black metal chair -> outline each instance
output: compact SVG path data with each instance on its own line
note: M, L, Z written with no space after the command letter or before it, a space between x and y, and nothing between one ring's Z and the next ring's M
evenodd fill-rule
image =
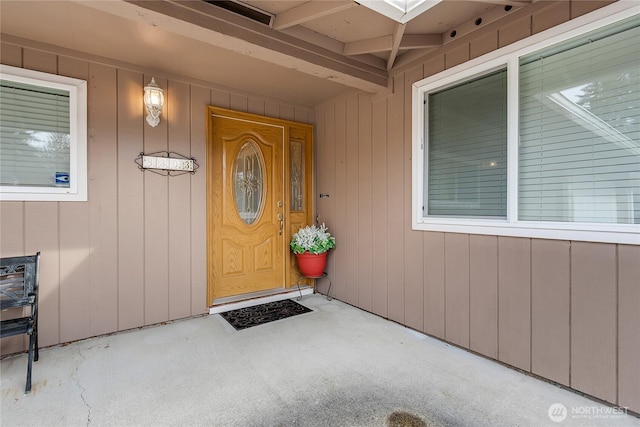
M31 382L32 362L38 360L38 322L37 318L38 312L38 285L40 252L34 255L4 258L0 258L0 309L4 311L13 308L23 308L23 317L19 317L0 321L0 338L23 334L29 334L27 378L26 382L25 393L31 393Z

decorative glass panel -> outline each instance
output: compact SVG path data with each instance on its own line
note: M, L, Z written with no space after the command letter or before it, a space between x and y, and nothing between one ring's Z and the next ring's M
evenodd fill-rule
M291 210L296 210L298 211L303 210L303 182L304 184L303 175L303 145L301 141L290 140L290 174Z
M235 162L234 171L234 188L237 211L242 220L247 224L251 224L255 222L260 212L264 192L263 165L259 151L256 145L253 141L248 141L243 145L238 154Z

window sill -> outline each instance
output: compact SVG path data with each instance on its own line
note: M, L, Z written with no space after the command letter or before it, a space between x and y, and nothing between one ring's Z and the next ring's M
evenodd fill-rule
M538 222L519 222L515 223L504 220L449 219L448 219L440 218L436 219L422 219L413 222L412 230L457 233L505 236L529 238L563 240L596 242L640 245L640 225L635 224L613 225L576 223Z

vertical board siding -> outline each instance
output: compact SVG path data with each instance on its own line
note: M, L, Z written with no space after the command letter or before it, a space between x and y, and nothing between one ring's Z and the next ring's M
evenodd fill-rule
M531 5L531 13L494 23L459 41L451 42L431 54L418 66L391 75L392 94L370 97L370 114L353 115L348 107L341 118L346 96L337 97L317 106L316 113L323 126L318 131L318 182L341 184L335 174L341 160L332 154L336 148L336 132L343 132L344 119L351 130L352 120L359 118L358 139L346 138L347 165L359 169L358 197L361 203L371 191L371 205L345 211L326 208L328 201L320 201L318 206L323 218L337 230L338 244L346 239L351 253L353 224L359 223L356 248L361 254L373 246L373 254L359 256L357 281L342 275L335 275L336 285L349 303L433 336L613 403L624 404L640 412L640 362L638 246L613 245L602 253L599 244L562 241L415 231L411 229L412 162L411 157L411 83L480 56L603 6L609 2L571 1ZM590 269L602 264L601 255L613 256L597 274ZM350 255L336 249L333 258L350 259ZM371 278L370 295L363 279L368 269ZM362 137L370 132L370 152ZM607 334L600 348L599 334Z
M373 245L372 224L373 195L372 180L373 169L372 164L372 109L370 96L366 94L361 94L358 98L359 127L358 132L358 158L353 160L358 161L357 219L358 239L357 245L358 267L358 299L355 305L359 305L367 311L373 311L373 291L372 287L373 277L371 266L373 261L373 254L375 249Z
M532 269L531 284L531 314L532 372L538 375L568 386L570 373L570 288L571 282L570 265L570 242L564 241L542 240L533 240L531 251Z
M64 336L64 332L60 328L60 319L59 315L62 309L60 286L61 281L60 272L60 246L58 226L59 222L58 211L58 202L30 202L25 204L25 254L34 254L41 251L39 278L38 333L40 346L45 346L55 344ZM80 312L87 311L86 307L81 307ZM83 305L88 305L87 301L83 301ZM68 307L70 311L76 307ZM82 322L82 317L77 321Z
M144 291L145 320L146 325L167 321L169 317L169 290L168 286L169 256L169 242L168 238L169 224L168 212L169 208L168 192L169 186L169 177L151 172L144 172L144 211L145 233L144 261L145 269L145 286ZM168 98L167 96L160 118L160 122L157 127L144 126L144 152L149 154L168 150L167 132L168 120L167 122ZM167 79L156 78L157 84L168 92ZM145 74L144 79L145 83L151 80L152 76Z
M404 316L406 325L417 330L424 330L424 288L423 284L424 278L424 272L423 233L412 233L412 219L410 214L412 209L411 187L412 177L412 169L404 167L404 217L403 221L404 235L404 265L405 275ZM412 93L412 83L423 78L423 68L421 65L404 74L404 80L404 111L411 111ZM411 164L412 148L412 120L411 115L404 115L404 164Z
M530 239L498 237L498 285L499 335L498 360L530 372L531 338L531 272Z
M90 284L89 307L91 311L90 318L90 335L98 335L117 330L117 304L118 296L117 280L118 276L117 231L118 215L117 202L117 73L115 68L97 64L89 64L89 74L88 125L89 186L90 246Z
M426 232L423 239L424 245L424 327L423 331L428 334L445 340L445 234L437 232Z
M513 21L499 30L498 39L498 43L499 47L503 47L525 38L531 35L531 17L529 16Z
M445 284L445 339L464 348L469 348L469 257L469 234L446 233L444 237Z
M346 222L346 229L344 235L346 239L344 243L346 248L345 259L345 283L347 283L345 301L355 306L358 301L359 280L358 275L359 270L358 241L358 224L359 220L358 203L359 166L358 162L359 152L358 154L359 106L357 94L352 94L346 98L346 141L350 141L345 146L345 163L346 167L344 185L346 192L346 204L345 208Z
M327 222L339 246L331 252L328 267L336 296L361 308L615 404L640 412L640 246L634 246L414 231L410 229L411 183L410 87L413 82L608 4L607 1L577 1L532 5L533 14L482 28L465 41L449 43L426 57L420 66L392 75L392 93L385 97L362 93L342 95L318 105L314 111L216 88L201 87L155 76L168 95L159 127L154 129L145 124L141 88L152 78L150 74L81 61L2 42L1 63L88 79L92 84L89 89L90 118L89 203L0 202L0 254L5 257L38 251L42 253L40 343L47 345L87 337L100 331L126 329L206 311L205 175L202 169L189 177L167 178L138 170L132 160L142 151L175 149L195 157L204 169L206 137L206 104L291 120L316 122L316 203L319 222ZM13 337L2 341L3 354L24 348L24 339ZM92 97L106 95L106 105L97 105Z
M559 2L537 14L532 16L532 33L535 34L567 21L570 20L571 2Z
M372 108L372 210L372 245L374 249L371 268L372 272L372 312L384 317L388 317L388 257L389 249L388 245L387 220L388 215L387 208L388 204L387 191L387 155L386 151L387 139L387 122L386 117L388 109L388 103L386 99L373 103ZM318 176L322 176L322 170L318 169ZM324 141L319 141L320 146Z
M144 232L145 228L144 215L144 173L136 167L131 168L131 163L144 149L143 143L144 107L141 97L135 96L145 84L142 74L126 70L118 70L118 126L117 145L118 161L117 169L118 195L118 269L118 330L124 330L144 325Z
M405 305L404 227L404 116L404 80L402 75L393 77L393 85L395 93L388 101L387 119L388 127L386 156L387 160L387 180L386 184L387 200L387 240L388 250L387 255L388 269L387 274L388 286L387 301L388 317L396 322L404 323Z
M640 325L640 246L620 245L618 249L618 308L619 312L618 323L618 406L636 408L640 408L640 333L638 329Z
M191 86L190 105L190 128L191 156L200 160L200 172L190 175L191 184L190 191L190 211L191 217L188 231L190 236L191 250L190 266L191 270L191 299L190 314L203 313L208 309L206 300L207 284L207 272L206 233L201 232L206 229L206 198L199 195L206 194L206 174L204 173L206 165L203 160L206 155L206 115L201 106L211 104L211 90L198 86Z
M494 359L498 357L498 271L497 267L498 247L498 241L497 236L469 235L469 321L470 325L469 336L470 349Z
M335 297L344 301L347 299L347 286L350 285L346 280L348 267L347 262L349 255L347 213L347 181L346 148L347 112L346 99L344 98L336 105L335 112L335 143L333 150L335 165L333 186L333 192L329 194L329 198L333 198L334 216L335 220L331 224L332 234L342 240L341 248L335 252L333 259L333 276L335 283Z
M190 223L191 180L189 174L182 174L169 179L169 200L168 227L169 261L169 311L168 315L170 320L182 318L189 316L191 312L191 267L190 263L191 253L191 235L188 228ZM190 140L190 89L188 84L177 82L170 82L167 95L168 99L167 117L168 127L168 150L189 157L191 153Z
M156 81L165 91L165 105L159 126L153 129L145 123L146 110L142 102L143 88L151 79L150 74L9 44L2 42L1 63L86 80L88 91L88 202L0 202L0 256L5 257L41 252L39 327L39 343L43 347L207 312L206 295L206 182L205 178L206 124L205 107L211 104L227 108L233 105L280 118L314 120L315 114L308 109L168 79L155 73ZM201 166L197 174L168 177L141 171L134 162L140 153L166 150L195 157ZM2 355L25 350L26 340L21 335L2 339ZM3 313L7 317L18 313Z
M616 379L617 375L617 359L616 355L617 339L617 278L616 245L575 242L572 244L571 259L571 387L610 402L615 402L617 395Z

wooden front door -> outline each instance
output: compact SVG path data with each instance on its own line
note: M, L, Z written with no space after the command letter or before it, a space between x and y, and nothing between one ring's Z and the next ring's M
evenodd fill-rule
M284 204L284 127L279 125L248 120L239 115L212 112L209 121L208 166L208 260L209 265L208 282L208 301L211 306L214 299L285 287L285 259Z

